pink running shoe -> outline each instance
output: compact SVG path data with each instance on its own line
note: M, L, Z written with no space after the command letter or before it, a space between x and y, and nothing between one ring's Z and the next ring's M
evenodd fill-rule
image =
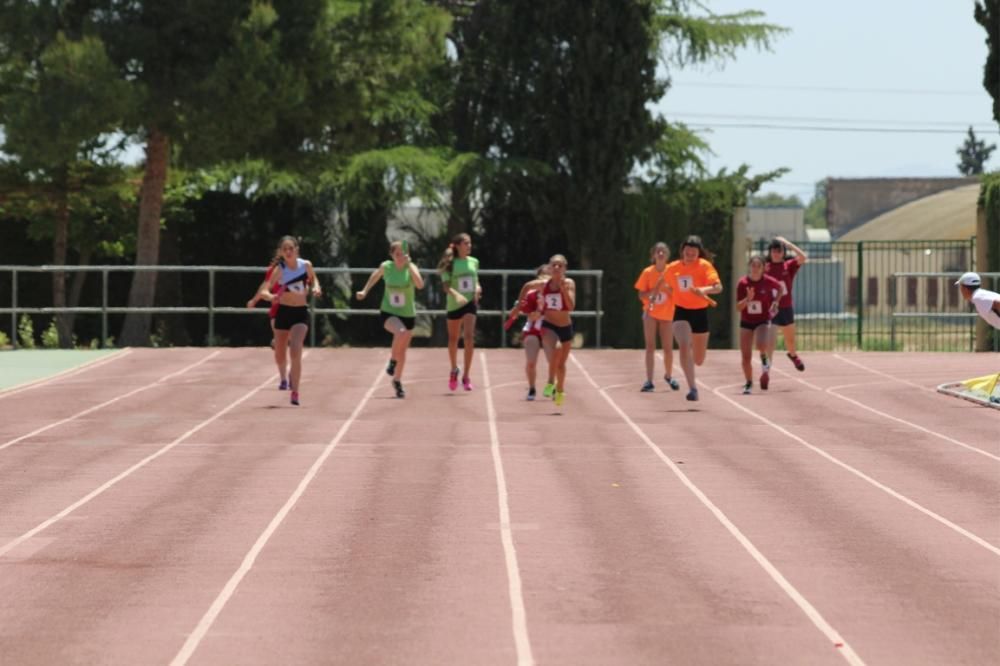
M464 377L462 380L462 386L465 391L470 391L474 388L469 377Z
M458 384L459 370L456 368L451 371L449 376L448 387L451 391L456 391Z
M299 406L300 402L299 401L299 394L296 390L291 392L290 401L291 405Z

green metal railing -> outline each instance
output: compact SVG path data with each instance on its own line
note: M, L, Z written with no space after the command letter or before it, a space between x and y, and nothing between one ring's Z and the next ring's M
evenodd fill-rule
M257 266L0 266L0 277L8 274L11 282L9 307L0 307L0 315L10 315L10 338L15 349L18 345L18 318L24 314L56 314L64 313L100 315L100 347L109 346L109 315L133 313L206 315L208 324L208 340L215 340L215 322L218 315L263 315L267 310L262 308L251 310L241 306L219 305L217 298L217 276L228 274L240 274L254 276L242 285L242 295L250 296L262 280L264 269ZM207 276L206 305L177 307L132 307L111 305L109 294L110 274L134 272L151 271L162 273L202 274ZM71 273L76 272L98 273L101 277L100 305L70 307L30 307L19 304L19 275L57 272ZM520 284L534 278L535 271L527 269L484 269L479 271L481 282L500 279L500 307L479 309L480 316L499 319L501 346L508 344L507 332L502 326L520 289ZM574 311L574 317L595 320L595 346L601 348L603 320L602 300L603 294L603 270L571 270L566 274L575 279L593 280L592 288L578 289L581 293L592 294L593 309ZM365 281L375 268L336 268L314 267L319 279L332 278L332 284L324 283L324 289L336 289L348 303L353 298L354 286L352 277L358 276ZM434 270L423 270L426 284L423 294L424 303L418 303L418 316L440 316L445 315L442 290L433 286L438 277ZM378 315L379 309L346 307L322 307L312 301L310 309L310 345L316 345L316 317L324 315ZM517 289L511 294L510 281L512 277L519 278Z
M800 269L793 286L797 347L802 350L876 350L915 349L939 351L969 349L970 309L956 289L944 276L975 269L975 238L962 241L881 241L814 243L797 243L809 256L809 261ZM934 275L938 278L920 279L915 283L903 277L911 274ZM766 242L760 241L753 249L766 255ZM917 313L927 313L919 327Z

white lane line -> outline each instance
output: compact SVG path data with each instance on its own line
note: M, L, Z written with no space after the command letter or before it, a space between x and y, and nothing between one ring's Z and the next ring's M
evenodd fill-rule
M187 663L202 641L242 581L250 571L257 558L270 539L304 493L324 463L340 442L384 379L384 366L380 365L374 381L357 406L310 468L286 502L272 519L245 556L240 566L227 582L201 619L171 662L171 666L180 666Z
M614 401L594 380L576 357L571 354L571 359L591 384L634 432L715 517L787 595L828 639L848 663L859 666L865 664L835 628L830 625L820 613L781 573L738 528L679 468ZM718 388L714 392L718 395Z
M124 357L132 353L132 349L123 349L87 362L80 365L41 379L33 380L0 390L0 399L26 391L34 389L52 382L102 366Z
M826 393L890 420L897 422L929 435L964 448L994 460L1000 462L1000 457L989 452L946 435L929 429L913 422L894 416L871 407L861 402L837 393L838 390L850 388L858 385L841 385L825 389Z
M917 510L996 555L1000 556L1000 549L987 541L905 496L814 445L767 418L743 406L719 392L723 389L736 387L740 384L726 385L712 391L718 396L737 408L769 426L861 479L911 507Z
M19 442L69 422L151 388L161 385L171 378L181 375L213 358L222 352L216 351L196 362L180 370L167 375L139 388L133 390L55 422L46 425L31 432L8 441L0 445L0 451Z
M486 351L479 353L486 387L485 391L491 443L491 452L494 464L498 495L500 530L508 578L508 590L511 604L512 626L517 656L518 666L531 666L534 662L528 631L522 584L513 536L508 497L508 493L502 459L500 454L498 428L492 394L493 387L490 382Z
M856 367L867 371L871 373L885 377L893 381L901 383L936 394L936 387L930 387L896 377L881 371L873 369L835 353L833 356L843 362Z
M848 384L835 386L824 389L810 384L804 380L792 376L786 372L778 370L780 374L815 389L821 390L832 396L855 405L884 418L897 422L984 456L1000 462L1000 456L994 454L941 433L934 431L915 423L876 409L839 393L837 391L850 388L875 386L884 382L868 382Z
M273 383L278 376L276 373L241 397L157 451L138 462L45 521L0 548L0 558L11 550L49 527L100 495L151 462L165 454L180 443L227 413L265 387Z

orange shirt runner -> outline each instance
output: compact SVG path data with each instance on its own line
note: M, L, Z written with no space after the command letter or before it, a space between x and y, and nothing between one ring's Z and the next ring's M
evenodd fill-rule
M655 319L662 321L673 321L675 304L668 292L669 279L665 279L658 292L652 295L652 299L648 298L642 298L644 312L648 314ZM653 290L661 275L654 264L644 269L634 285L635 289L641 292L649 292ZM649 300L653 301L651 308Z
M710 304L706 299L692 292L692 287L708 287L717 283L721 282L717 271L711 263L705 259L700 258L695 262L689 265L680 260L669 263L666 269L668 283L673 289L673 300L675 305L691 310L707 308Z

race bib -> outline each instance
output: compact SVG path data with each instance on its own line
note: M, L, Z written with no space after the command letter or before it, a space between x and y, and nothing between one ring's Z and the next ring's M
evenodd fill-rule
M470 276L461 276L458 281L458 291L465 293L473 292L475 289L475 279Z
M296 293L301 293L305 291L305 286L304 282L295 282L286 286L286 290Z
M747 306L747 310L749 314L753 314L758 315L763 313L761 301L753 300L748 302Z
M659 291L654 295L652 299L652 303L658 305L663 303L667 301L667 296L665 292Z
M392 291L389 295L389 302L392 307L404 307L407 302L406 295L404 292Z
M563 309L562 293L549 293L545 295L545 299L546 309L559 310Z
M692 276L686 275L679 275L678 278L678 282L679 288L683 291L689 291L694 285L694 281Z

